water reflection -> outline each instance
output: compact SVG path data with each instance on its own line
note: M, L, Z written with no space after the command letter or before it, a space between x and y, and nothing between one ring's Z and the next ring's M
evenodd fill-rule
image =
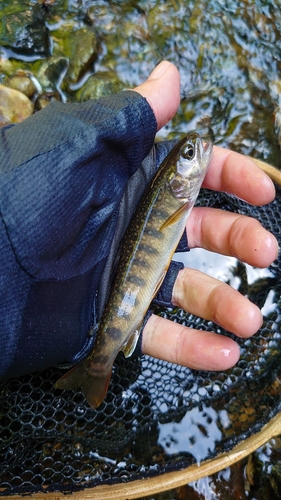
M180 252L175 254L173 260L181 262L187 267L196 269L209 275L224 282L229 283L235 288L239 288L235 283L235 281L238 277L234 275L234 270L236 267L238 262L237 258L225 256L199 248L190 250L189 252Z
M218 413L213 408L202 405L202 408L194 408L184 416L181 422L169 422L160 426L158 443L167 454L175 454L188 451L195 458L197 465L208 456L215 452L216 448L216 443L221 441L222 433L217 423L218 419L223 418L224 426L229 420L226 412Z

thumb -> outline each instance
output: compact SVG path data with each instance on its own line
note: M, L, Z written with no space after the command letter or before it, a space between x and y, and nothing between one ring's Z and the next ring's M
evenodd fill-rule
M157 130L161 129L175 114L180 102L180 77L177 68L171 63L167 61L163 61L154 69L146 81L139 86L133 89L144 97L146 98L152 109L156 118L157 124Z

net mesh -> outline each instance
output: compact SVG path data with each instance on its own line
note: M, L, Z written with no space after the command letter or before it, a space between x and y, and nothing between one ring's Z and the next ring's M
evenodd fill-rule
M146 356L139 359L125 359L120 355L116 361L107 397L100 407L94 410L88 406L81 392L65 392L54 389L54 383L63 371L56 368L0 383L0 495L54 491L66 493L102 484L111 484L138 479L176 470L205 460L230 449L259 429L281 409L281 367L280 328L281 316L280 281L281 263L280 258L268 270L268 274L250 283L244 265L237 262L235 273L239 280L239 290L264 309L264 323L259 332L250 340L240 340L241 354L239 362L233 369L223 372L195 371ZM202 190L197 204L225 209L255 217L281 241L280 232L281 194L278 188L276 200L267 206L256 208L227 195ZM229 335L216 325L178 309L156 311L173 321L192 327Z

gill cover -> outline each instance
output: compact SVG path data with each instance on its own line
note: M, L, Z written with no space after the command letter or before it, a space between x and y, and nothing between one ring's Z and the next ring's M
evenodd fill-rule
M212 143L208 141L203 142L199 135L196 133L192 133L188 135L179 152L176 163L174 173L169 180L170 189L175 197L181 199L185 202L189 202L194 203L198 194L200 188L207 171L208 166L210 162L212 149Z

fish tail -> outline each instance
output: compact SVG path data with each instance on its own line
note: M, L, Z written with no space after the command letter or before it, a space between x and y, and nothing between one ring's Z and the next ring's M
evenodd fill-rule
M90 406L94 408L98 407L102 402L106 395L109 383L111 376L111 368L106 375L98 377L99 376L92 376L86 371L85 362L81 362L65 374L55 383L55 387L59 389L72 390L76 389L80 387L86 398Z

